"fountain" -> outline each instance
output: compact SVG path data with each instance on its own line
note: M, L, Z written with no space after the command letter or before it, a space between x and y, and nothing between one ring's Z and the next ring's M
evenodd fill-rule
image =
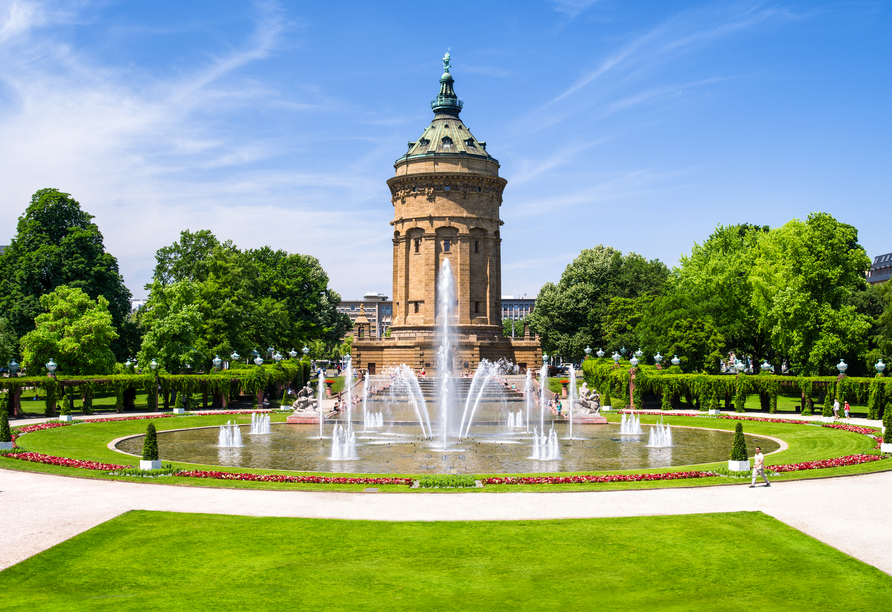
M337 423L333 428L332 439L332 449L329 459L335 461L358 460L356 445L356 438L351 422L345 427Z
M512 412L509 411L508 416L507 427L510 429L517 428L521 428L525 426L524 422L523 415L522 411Z
M269 414L255 413L252 413L252 415L249 434L254 435L266 435L271 433L271 423Z
M526 373L523 392L526 410L526 431L528 434L530 419L531 407L533 400L533 393L532 370L528 369Z
M637 417L633 414L629 414L623 413L621 418L620 431L620 435L642 435L643 431L640 424L640 417Z
M661 422L654 425L651 429L647 447L652 448L665 448L673 446L673 442L671 429L669 425L663 425L662 420Z
M323 401L325 385L325 375L324 371L320 370L318 377L317 402L317 407L319 415L319 439L324 439L324 414Z
M437 376L440 382L437 403L440 409L440 422L442 438L442 449L446 450L449 445L450 423L450 413L455 405L454 386L452 380L454 372L454 323L455 287L449 259L443 259L437 282L437 316L439 320L437 331L437 336L439 347L437 357Z
M575 368L571 365L569 368L569 390L568 394L569 402L568 414L569 424L569 434L568 438L572 440L573 438L573 426L574 414L576 407L576 398L577 394L576 379L576 373Z
M556 433L552 425L549 434L538 435L538 429L534 427L532 450L532 454L531 458L535 460L560 460L562 457Z
M229 421L220 427L218 438L218 446L224 448L239 448L244 446L243 443L240 429L238 425Z
M508 369L508 364L502 360L497 363L492 363L483 358L476 369L466 400L459 430L460 437L467 437L475 415L482 400L486 397L485 393L493 386L498 383L498 376Z

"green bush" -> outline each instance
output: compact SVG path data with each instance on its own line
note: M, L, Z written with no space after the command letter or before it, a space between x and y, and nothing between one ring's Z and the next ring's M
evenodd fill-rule
M474 475L428 475L420 477L419 482L419 488L472 488L476 486L476 480Z
M0 409L0 442L11 442L12 440L11 430L10 430L8 413L4 406L4 408Z
M822 408L822 417L832 417L833 415L832 406L833 408L833 401L836 394L835 386L831 383L832 384L828 384L825 395L825 399L824 404Z
M604 385L604 390L602 400L602 406L613 406L611 397L610 392L610 387L609 383Z
M733 461L748 461L748 454L746 448L746 442L743 433L742 423L738 422L735 427L735 431L730 458Z
M883 442L888 444L892 442L892 409L887 408L884 413L883 424L885 427L885 432L883 436Z
M142 454L142 459L147 461L154 460L158 460L157 433L154 424L150 422L147 427Z

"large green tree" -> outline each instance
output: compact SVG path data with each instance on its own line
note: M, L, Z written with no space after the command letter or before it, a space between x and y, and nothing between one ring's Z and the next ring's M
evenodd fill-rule
M40 297L40 304L44 311L35 318L36 327L21 339L24 367L32 376L45 372L45 364L52 358L57 363L59 374L93 375L106 374L113 371L115 364L115 356L110 347L117 335L108 306L108 301L101 295L94 301L81 289L63 285Z
M328 287L328 277L316 258L268 248L241 251L230 242L221 243L208 230L182 231L179 241L158 251L153 283L147 286L150 296L146 307L139 317L139 324L151 344L143 347L142 358L157 359L163 353L170 362L169 367L177 367L187 358L183 343L187 340L206 362L218 354L223 357L235 350L246 357L253 348L263 351L270 345L283 351L319 340L328 349L334 348L344 334L352 325L347 315L336 311L341 297ZM195 338L190 338L189 329L195 330Z
M42 189L34 194L30 204L18 221L16 235L0 258L0 267L4 272L0 279L0 316L7 319L18 339L35 328L35 318L42 312L41 297L64 285L81 290L94 300L100 296L104 297L118 333L112 347L119 360L125 358L133 347L128 345L134 342L133 328L127 324L131 296L119 272L117 260L105 250L102 236L91 215L81 209L80 204L67 194L55 189Z
M564 359L577 359L583 357L585 348L605 345L604 317L612 298L633 298L646 294L659 294L668 276L668 268L658 260L647 260L635 253L625 255L611 247L600 245L594 248L584 250L565 270L557 284L547 283L540 290L534 311L529 315L529 322L540 338L544 351L561 355Z
M0 318L0 368L4 368L12 360L16 354L17 340L6 319Z
M870 318L850 303L852 292L863 288L870 260L858 242L857 229L839 222L827 213L811 213L806 221L794 220L770 232L760 241L758 254L749 279L753 289L751 303L760 331L767 334L774 349L786 358L802 374L831 373L834 362L845 355L864 355L867 349L867 335L871 326Z

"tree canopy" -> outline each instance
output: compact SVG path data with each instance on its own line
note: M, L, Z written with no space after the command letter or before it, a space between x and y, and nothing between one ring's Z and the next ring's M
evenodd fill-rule
M119 359L125 357L131 349L127 344L134 339L127 325L131 296L119 272L117 260L105 250L102 236L91 215L81 209L80 204L67 194L55 189L42 189L34 194L30 204L18 221L16 235L0 258L0 266L5 272L0 278L0 317L7 319L16 337L20 338L35 328L35 318L42 312L41 297L61 286L80 289L93 301L102 296L106 300L117 334L112 348Z
M611 247L600 245L594 248L583 250L575 260L567 266L558 284L546 283L538 295L535 308L528 320L540 338L544 350L550 353L558 353L566 359L581 358L586 346L596 347L605 344L605 314L612 298L636 298L644 294L656 294L661 291L668 275L668 268L658 260L649 261L634 252L626 255Z
M51 358L57 363L59 372L66 374L93 375L110 373L114 370L115 356L110 347L112 342L117 336L108 307L108 301L101 295L94 301L81 289L62 285L52 292L41 296L40 303L45 311L36 317L36 327L21 339L24 367L32 376L45 372L45 365Z
M284 350L318 341L332 349L352 324L348 316L336 310L341 297L328 287L328 277L315 257L265 248L241 251L229 241L221 243L210 231L182 231L179 242L158 250L153 282L147 286L150 296L145 308L139 313L138 322L145 335L141 354L144 359L163 359L165 368L180 368L186 361L209 360L218 355L224 358L234 350L246 356L254 349L264 351L269 346Z

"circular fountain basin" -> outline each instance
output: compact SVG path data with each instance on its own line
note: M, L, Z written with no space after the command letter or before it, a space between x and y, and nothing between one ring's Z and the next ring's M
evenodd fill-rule
M533 434L522 430L510 430L503 425L474 425L468 438L451 442L444 449L442 440L424 440L417 425L385 423L385 427L364 431L361 423L354 424L359 460L339 461L330 459L331 437L320 439L318 426L274 424L269 435L248 435L248 426L243 427L243 448L218 448L218 428L201 428L158 433L159 454L164 460L235 468L369 474L473 473L477 474L581 472L660 468L725 461L732 444L733 432L694 428L672 427L673 446L669 448L651 448L647 446L651 426L645 424L641 435L620 435L618 425L574 425L573 440L568 440L568 423L554 422L562 456L560 460L532 460ZM766 454L780 449L778 442L768 438L747 435L748 450L752 455L757 444ZM123 452L138 455L142 450L143 436L120 441L115 448ZM324 431L330 437L332 425L327 423Z

